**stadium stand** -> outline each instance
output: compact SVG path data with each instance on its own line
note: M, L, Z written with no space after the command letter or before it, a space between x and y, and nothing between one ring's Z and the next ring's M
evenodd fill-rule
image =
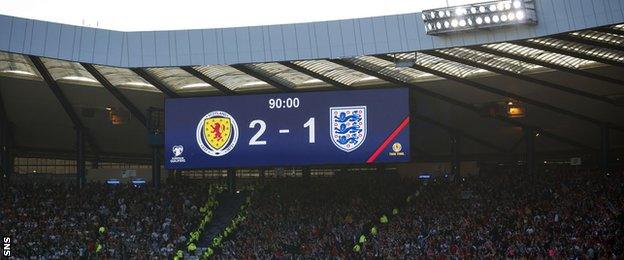
M487 258L527 257L532 258L610 258L621 257L624 247L621 237L624 227L622 174L607 176L597 173L561 171L538 177L499 173L471 178L456 182L437 181L424 184L391 176L373 177L332 178L316 180L280 180L267 184L253 201L250 214L232 240L226 241L219 257L223 259L238 258L242 259L295 258L377 258L406 259L422 257ZM352 250L363 229L366 239L358 253ZM378 221L381 215L388 215L388 225ZM372 236L369 231L374 225L379 232ZM405 202L410 193L414 197L409 203ZM398 214L393 215L392 211L396 206Z
M233 233L223 239L222 245L211 247L217 259L326 258L415 258L419 257L490 258L613 258L622 257L624 246L621 236L624 231L624 175L620 172L608 176L594 172L562 170L539 176L527 176L514 172L485 174L452 181L442 178L425 182L414 178L406 179L395 174L338 175L331 177L296 177L268 179L257 185L247 214ZM208 184L201 182L177 181L164 186L158 191L148 187L89 185L88 189L77 191L72 186L48 183L23 183L11 187L10 206L2 210L3 233L12 235L17 245L15 253L40 258L78 257L139 258L171 258L179 248L186 248L188 236L200 218L200 207L206 199ZM355 243L361 246L359 253L353 250ZM380 216L387 216L387 223L380 222ZM365 242L358 243L362 234L366 237ZM371 235L372 226L378 231Z
M13 237L15 246L14 251L15 256L25 256L45 259L90 257L125 258L148 258L172 256L178 248L185 248L190 233L198 224L200 217L200 208L207 197L209 184L189 182L178 183L172 181L158 190L149 187L121 186L113 186L97 183L93 183L79 190L73 185L45 182L46 183L31 182L19 183L9 188L9 196L2 199L6 204L1 213L1 233Z
M125 32L0 15L0 234L3 238L3 256L24 259L558 259L624 259L624 0L498 0L397 15L295 24L188 30Z

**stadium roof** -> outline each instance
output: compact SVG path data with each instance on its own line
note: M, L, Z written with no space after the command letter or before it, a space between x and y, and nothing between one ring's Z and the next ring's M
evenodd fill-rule
M192 53L182 61L170 52L158 51L157 34L176 35L186 31L154 32L138 32L137 37L156 43L156 48L137 47L142 53L151 52L156 56L138 55L144 62L133 61L129 42L124 47L129 53L119 53L120 62L110 61L111 51L105 52L103 63L98 60L97 47L86 53L74 43L82 36L73 37L71 51L63 54L62 35L51 45L47 35L57 26L56 34L63 35L67 30L91 32L90 45L99 46L102 38L111 46L114 33L120 33L121 43L136 37L127 33L62 25L4 16L0 17L0 34L10 33L9 40L0 40L0 98L12 125L15 150L21 156L73 157L74 127L82 125L88 130L89 156L123 160L149 160L149 145L146 137L147 111L151 108L163 108L163 98L200 96L396 87L411 87L414 122L411 132L415 159L432 160L448 157L448 134L457 133L463 136L462 151L466 158L503 157L521 153L524 126L537 127L539 134L537 149L544 154L592 154L600 148L600 127L609 127L612 148L624 149L624 77L622 73L624 62L624 21L621 1L570 1L572 7L564 5L568 19L588 14L571 8L575 5L604 6L605 17L594 11L582 22L558 19L566 17L553 11L563 0L538 0L542 17L539 25L435 37L424 35L418 14L281 26L282 36L279 41L271 40L269 46L282 45L282 55L266 56L256 62L252 56L228 60L228 46L217 44L216 58L206 59L207 52L196 64ZM361 37L354 53L327 55L318 51L305 56L303 48L286 51L287 38L285 28L311 27L318 33L318 24L343 26L346 22L357 26ZM483 112L493 104L505 104L510 102L526 107L527 116L518 119ZM363 26L366 22L373 32L387 31L387 38L372 40L385 42L387 48L367 47L366 42L377 34L364 36ZM24 23L25 32L21 49L14 46L17 23ZM251 34L255 28L218 29L223 41L230 30L236 39L241 31ZM395 43L387 26L399 21L398 48L389 47ZM125 124L111 125L110 109L126 117ZM418 31L418 46L410 45L409 31ZM159 66L158 55L171 55L165 66ZM381 30L375 26L380 18L387 28ZM330 29L324 29L331 44L334 40ZM189 45L193 43L191 30L185 36ZM45 39L37 51L36 36ZM273 29L259 26L260 31L271 34ZM396 66L404 62L415 62L408 67ZM99 37L99 32L106 32L110 37ZM557 19L547 17L549 9ZM284 53L297 53L298 57L290 57ZM411 25L404 23L408 18L414 20ZM201 36L211 30L199 30ZM605 4L617 7L606 10ZM326 37L309 35L309 39ZM168 38L173 45L179 40ZM36 34L40 26L47 28Z

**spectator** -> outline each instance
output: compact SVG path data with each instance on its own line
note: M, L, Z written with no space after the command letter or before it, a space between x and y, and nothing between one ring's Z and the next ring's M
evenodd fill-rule
M177 248L185 248L186 235L195 228L199 219L198 207L206 200L207 188L206 184L188 183L171 183L156 191L150 187L112 186L101 184L90 184L80 191L69 185L54 183L22 183L11 186L7 201L10 207L3 207L0 232L13 236L14 256L26 256L40 258L73 258L95 256L118 258L127 258L131 256L136 258L171 257Z

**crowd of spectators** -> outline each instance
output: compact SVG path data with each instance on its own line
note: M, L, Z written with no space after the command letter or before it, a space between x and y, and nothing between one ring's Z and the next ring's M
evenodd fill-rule
M463 258L516 258L520 257L533 258L622 258L624 246L624 184L622 174L607 175L596 172L577 172L565 170L553 171L537 176L528 176L521 174L498 174L471 178L466 181L447 183L433 183L422 187L413 201L386 225L381 225L378 236L374 237L363 247L362 256L371 257L379 256L412 258L419 256L449 256Z
M423 181L394 174L341 174L331 177L305 177L266 179L257 185L246 217L216 252L217 259L319 258L323 259L378 258L392 259L435 258L624 258L624 177L621 172L608 175L596 172L560 170L530 176L517 172L511 173L499 172L459 178ZM157 258L172 258L178 249L186 249L189 234L201 218L199 209L208 197L208 182L171 181L157 190L150 187L114 186L102 184L89 184L81 190L70 184L46 182L25 182L12 184L3 196L3 207L0 213L0 233L11 236L13 256L35 258L66 258L93 257L150 259ZM362 239L363 234L366 238L355 251L354 245ZM382 215L387 217L387 223L379 223Z
M12 237L12 256L42 259L72 259L83 257L129 258L144 259L159 257L170 258L178 248L186 248L186 240L191 229L195 228L199 219L199 209L206 199L207 191L206 184L186 182L182 183L170 182L158 190L145 186L139 187L124 185L88 184L84 189L77 189L74 184L47 182L23 182L12 185L4 194L3 207L0 213L0 233Z
M231 240L225 242L219 257L247 259L265 258L366 258L411 259L420 257L485 258L623 258L624 240L624 179L621 173L607 175L596 172L576 172L569 169L528 176L521 173L497 173L466 177L453 181L441 180L416 183L393 175L336 177L323 179L287 179L270 181L256 194L248 217ZM353 247L363 233L367 241L355 253ZM381 214L389 216L388 224L378 223ZM371 235L369 231L374 225L377 235ZM411 194L409 204L405 199ZM396 215L390 213L396 208Z
M400 203L417 186L414 180L401 179L396 175L380 174L357 174L320 178L288 178L268 180L259 187L252 200L247 218L239 227L233 238L223 243L220 258L265 259L285 257L292 258L303 257L307 258L324 259L335 257L346 258L351 257L351 249L356 238L370 220L382 212L390 205Z

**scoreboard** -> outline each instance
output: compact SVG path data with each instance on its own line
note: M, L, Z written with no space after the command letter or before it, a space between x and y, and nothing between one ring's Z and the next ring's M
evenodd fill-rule
M191 169L237 167L309 165L320 164L345 164L407 162L410 157L409 124L409 95L407 88L293 93L165 99L165 168L170 169Z

